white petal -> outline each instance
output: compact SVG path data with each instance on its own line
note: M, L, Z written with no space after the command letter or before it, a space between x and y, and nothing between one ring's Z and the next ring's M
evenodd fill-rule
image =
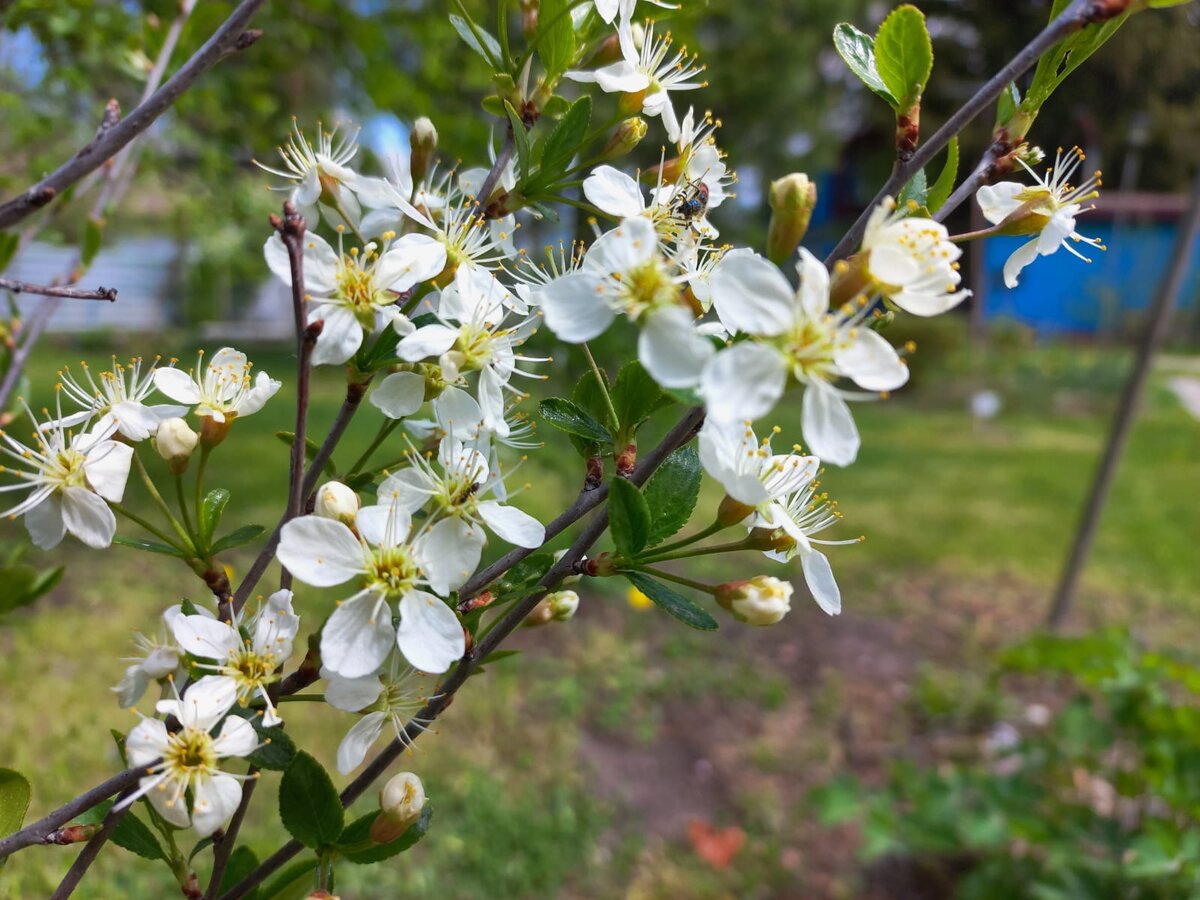
M160 700L155 707L161 713L176 716L182 725L195 727L208 732L231 708L237 699L237 684L233 678L209 674L190 684L180 700Z
M809 320L820 320L829 309L829 274L823 263L806 249L801 247L796 268L801 281L797 297L800 305Z
M584 265L585 271L596 274L626 273L652 260L658 252L658 239L653 223L646 217L640 216L626 219L598 239L587 252Z
M888 391L897 389L907 382L910 373L890 343L876 332L866 328L859 328L852 344L835 352L834 361L840 371L849 377L865 391Z
M530 549L540 547L545 540L545 528L537 519L517 508L490 500L478 503L478 510L481 517L492 531L506 541L514 545Z
M219 734L214 741L214 749L219 757L246 757L258 747L259 743L256 731L248 720L237 716L228 716L223 723Z
M382 712L373 712L362 717L348 732L339 745L336 757L337 770L342 774L348 774L362 763L366 755L381 733L387 716Z
M585 272L576 272L557 279L539 293L547 327L562 340L571 343L580 343L594 339L606 330L616 316L615 312L597 292L598 283L594 276Z
M323 317L323 326L312 355L312 365L341 365L348 361L359 350L363 340L363 327L352 311L345 307L326 305L309 316L311 322Z
M182 650L194 656L224 661L229 654L237 651L242 643L241 638L237 631L228 624L201 615L179 615L172 620L171 627L176 641Z
M374 674L353 678L345 678L323 667L321 674L328 682L325 693L326 702L335 708L346 711L358 711L374 703L382 691L383 686L379 677Z
M482 412L477 401L466 391L451 386L446 388L432 403L433 411L439 425L447 434L458 440L472 440L478 437L479 429L482 419Z
M101 441L88 451L84 465L85 474L90 485L99 495L112 502L121 502L126 484L133 454L133 449L130 445L111 441Z
M893 243L885 243L871 250L868 261L868 267L871 275L884 284L894 286L902 286L920 275L920 267L912 253Z
M821 381L814 381L809 384L804 392L801 414L803 436L813 453L821 459L839 466L847 466L854 462L860 445L860 438L846 402L833 388Z
M137 401L127 400L113 404L110 414L118 423L120 433L131 441L143 441L156 431L161 418L150 408Z
M395 546L405 541L411 529L411 519L410 510L419 508L423 503L415 502L403 483L394 483L390 477L381 485L378 496L381 503L360 509L356 516L355 524L361 536L373 546ZM410 470L405 469L396 475L401 476Z
M34 544L44 550L50 550L57 546L62 540L66 530L60 496L56 494L47 494L41 503L37 504L24 514L24 523Z
M418 548L423 570L431 588L436 592L444 594L461 586L470 576L478 565L485 539L481 529L462 519L448 517L435 525L420 539Z
M106 548L111 545L116 527L115 516L103 499L95 493L85 488L69 486L62 491L62 518L67 530L87 546L99 549Z
M690 313L679 306L672 306L654 311L646 316L638 339L638 358L655 381L668 388L685 388L697 385L706 364L717 352L712 342L697 333Z
M242 787L238 780L229 775L218 773L199 782L194 788L194 794L192 816L192 825L198 837L207 837L219 829L230 819L240 803L242 795Z
M181 828L185 828L189 826L191 820L184 795L181 793L177 799L174 795L174 784L166 780L163 784L165 791L153 787L145 794L155 810L170 823ZM139 785L145 787L157 780L159 776L150 776L140 780Z
M321 633L321 657L325 666L348 679L371 674L383 663L395 640L390 606L376 593L368 590L358 594L341 603L327 621Z
M419 374L412 372L398 372L389 375L377 386L370 396L370 403L391 419L402 419L415 413L424 403L425 379Z
M459 335L458 330L441 324L430 324L422 327L402 339L397 348L397 355L402 359L409 362L417 362L443 354L453 346Z
M763 336L779 335L790 327L795 317L796 299L793 290L777 267L761 256L749 254L731 254L718 264L711 278L711 292L714 306L721 321L730 331Z
M456 615L440 598L424 592L416 591L408 594L400 602L401 621L396 638L400 650L411 665L421 671L437 674L447 671L465 652L465 639L462 627Z
M759 477L757 468L748 467L741 463L743 457L758 450L757 440L752 430L743 422L734 421L724 422L710 417L706 419L699 436L699 456L705 471L720 482L728 495L745 504L756 506L768 499L767 491Z
M701 376L699 389L710 417L725 422L740 422L757 419L771 411L782 396L787 378L787 361L777 350L747 340L721 351L707 364Z
M143 695L153 679L140 665L134 664L127 667L121 682L112 689L117 695L120 708L125 709L136 705Z
M281 382L272 378L265 372L259 372L255 378L254 387L244 395L234 411L241 416L248 416L260 410L265 404L281 388Z
M830 615L839 615L841 610L840 592L827 558L818 550L811 548L801 551L801 563L807 585L814 598L823 610Z
M431 236L419 234L408 234L400 238L382 255L375 269L376 284L382 289L400 292L407 291L415 285L433 279L445 268L447 258L445 245Z
M649 87L649 77L626 59L592 72L576 71L567 72L566 77L581 83L598 83L605 92L614 93L636 93Z
M1036 259L1038 252L1038 241L1036 237L1020 247L1010 255L1003 268L1003 274L1006 287L1011 289L1017 287L1021 271Z
M181 403L192 405L200 402L201 398L199 389L195 381L187 373L173 367L156 368L153 374L155 385L159 391L168 397Z
M143 718L133 727L126 737L125 748L129 763L132 767L146 765L161 757L168 744L168 734L165 724L162 720L151 718Z
M295 637L298 633L300 620L294 612L292 604L293 595L290 590L280 590L270 595L256 622L253 644L258 651L268 651L274 654L278 660L286 660L291 654Z
M278 559L297 579L312 586L323 587L338 585L362 573L364 569L363 548L348 527L339 521L309 515L293 519L284 525L277 553Z
M583 191L589 202L605 212L622 219L638 216L645 210L645 202L642 191L634 179L614 167L605 165L596 168L583 184Z
M985 218L992 224L998 224L1023 205L1023 201L1017 198L1027 189L1024 185L1014 182L1003 182L992 185L985 185L979 188L976 195L976 199Z

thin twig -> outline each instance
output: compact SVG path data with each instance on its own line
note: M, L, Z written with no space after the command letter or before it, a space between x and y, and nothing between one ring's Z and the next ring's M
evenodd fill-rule
M187 90L207 71L226 56L250 46L260 36L259 32L245 31L246 26L265 0L244 0L209 39L162 87L119 122L98 135L71 158L48 176L19 195L0 205L0 228L9 227L50 202L73 184L103 164L148 128Z
M41 285L9 278L0 278L0 290L6 290L15 294L25 293L58 298L115 302L118 291L113 288L98 287L95 291L54 285Z
M0 839L0 860L30 845L44 843L47 836L72 819L95 806L113 795L130 787L147 774L147 766L136 766L120 772L93 788L81 794L39 820L12 834Z
M862 239L867 221L873 211L886 196L895 197L900 189L923 167L1005 90L1007 86L1035 64L1042 54L1068 35L1092 22L1101 21L1114 15L1113 4L1104 0L1075 0L1059 16L1050 23L1002 69L990 79L926 142L920 146L907 162L897 162L887 181L850 229L837 244L825 261L827 266L849 255Z
M454 696L475 670L521 623L555 586L574 571L575 567L608 526L608 517L606 509L592 519L566 552L547 572L539 583L539 589L519 601L463 659L438 687L437 692L413 718L405 729L404 737L393 739L341 793L342 806L348 807L370 787L406 748L419 738L428 725L449 706ZM689 410L660 443L638 463L629 480L636 484L643 484L670 454L693 438L703 421L704 409L697 407ZM290 841L262 863L242 881L222 896L221 900L239 900L304 848L299 842ZM596 505L592 502L579 512L577 519Z
M112 809L107 813L102 827L84 846L51 896L51 900L64 900L72 894L123 817L128 813L130 805Z

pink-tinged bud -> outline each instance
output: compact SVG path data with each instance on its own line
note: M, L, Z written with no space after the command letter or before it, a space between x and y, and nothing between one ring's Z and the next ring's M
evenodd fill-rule
M618 572L611 553L605 552L597 555L596 557L584 560L580 564L580 570L583 574L594 577L610 577Z
M606 161L613 160L627 155L643 140L648 131L648 126L645 120L638 115L624 120L613 133L600 155L600 159Z
M522 622L523 627L535 628L549 624L553 619L553 612L547 599L543 598L530 612Z
M634 470L637 458L637 444L634 442L629 442L621 452L617 456L615 460L615 470L618 477L629 478L632 474Z
M426 801L425 791L418 776L410 772L402 772L395 775L384 785L379 795L380 813L372 823L369 832L371 839L378 843L385 844L396 840L413 824L419 820Z
M771 183L769 191L769 204L772 210L766 246L768 258L777 264L782 264L789 259L799 246L807 232L817 200L816 186L802 173L793 173Z
M719 506L717 514L717 521L723 526L728 527L741 523L755 512L754 508L730 496L726 495Z
M791 584L771 576L757 576L751 580L721 584L716 590L716 599L719 605L728 610L740 621L757 626L774 625L781 621L790 609L790 601L793 591Z
M200 437L182 418L174 417L162 421L159 425L154 438L154 446L161 457L166 461L168 469L173 475L181 475L186 469Z
M313 512L319 516L340 521L349 526L353 527L360 504L359 496L346 485L337 481L329 481L319 488L315 499Z
M413 124L410 134L410 145L411 149L410 164L410 171L413 184L418 185L422 183L431 168L433 158L438 145L438 133L432 121L427 117L420 117Z

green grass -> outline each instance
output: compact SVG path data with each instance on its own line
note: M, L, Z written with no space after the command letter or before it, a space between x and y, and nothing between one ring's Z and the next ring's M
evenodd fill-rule
M351 897L747 896L791 883L795 875L788 846L805 819L761 779L796 775L830 757L823 732L783 742L768 730L745 739L748 778L729 793L721 809L745 828L750 840L736 871L708 873L672 835L665 841L597 783L583 759L582 745L596 736L659 752L673 705L754 713L755 721L786 717L797 688L762 647L759 634L727 624L715 636L684 631L657 613L633 614L614 585L588 585L578 621L522 633L518 641L532 652L494 667L472 684L404 766L420 773L436 810L432 832L416 850L380 867L339 869L339 890ZM848 611L905 617L904 607L885 612L874 599L887 585L912 573L932 573L950 581L1011 577L1047 598L1066 548L1103 439L1126 358L1111 351L1021 347L981 364L955 345L935 363L915 362L914 388L889 402L855 408L865 447L855 468L827 471L824 482L845 513L844 537L868 535L862 545L829 548ZM53 553L30 556L69 565L66 581L33 610L10 617L0 628L0 680L8 687L0 711L0 763L34 776L33 817L41 814L120 766L107 730L128 730L134 717L117 709L108 687L119 679L132 630L153 630L161 609L183 596L202 597L203 585L175 561L120 548L97 554L69 541ZM1194 562L1196 473L1200 459L1199 427L1156 380L1129 445L1087 570L1081 600L1130 618L1187 615L1198 609L1200 571ZM274 523L285 490L287 449L273 433L291 429L289 353L263 349L251 354L257 366L284 380L284 389L260 414L235 423L233 437L212 459L208 483L232 490L225 526ZM518 502L545 521L572 495L583 474L565 439L549 434L514 481L536 484ZM115 848L100 857L91 896L170 896L169 875ZM74 856L68 848L33 848L16 856L0 874L0 897L46 896ZM326 764L353 717L311 703L289 707L289 731ZM251 848L265 857L285 838L272 813L275 776L267 776L245 831ZM966 411L965 395L978 383L1003 390L1006 410L992 423L974 424ZM321 371L314 393L312 428L317 435L341 402L336 372ZM816 722L826 729L841 714L842 688L834 678L810 687ZM707 559L692 571L713 580L768 571L766 561ZM46 387L60 361L78 358L78 351L46 346L31 368L32 384ZM336 594L299 589L297 606L312 627L331 609ZM362 415L336 458L345 466L370 439L377 417ZM694 724L701 742L724 727L718 713ZM792 439L799 410L782 406L774 415ZM695 520L702 524L720 497L710 486ZM231 555L235 574L252 558L254 547ZM146 506L141 486L130 482L131 503Z

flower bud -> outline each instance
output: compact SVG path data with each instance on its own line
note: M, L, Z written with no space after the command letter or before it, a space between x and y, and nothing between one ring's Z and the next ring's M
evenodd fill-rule
M522 622L523 626L532 628L546 625L554 619L553 612L548 599L544 598L530 612Z
M353 526L360 503L359 496L350 488L339 481L328 481L318 489L313 510L316 515L340 521L349 526Z
M426 799L423 786L418 776L410 772L402 772L395 775L384 785L379 795L380 813L372 823L368 833L374 842L386 844L397 839L420 818Z
M571 590L561 590L548 595L543 602L548 604L552 618L557 621L567 621L575 615L580 599L577 593Z
M816 187L804 173L793 173L771 183L769 191L769 204L772 210L767 240L767 257L777 264L782 264L794 253L806 234L817 199Z
M182 418L174 417L163 420L159 425L155 435L154 446L161 457L166 461L169 471L175 475L181 474L187 469L191 455L195 449L200 437Z
M762 626L778 624L790 609L790 599L793 592L793 585L771 576L757 576L749 581L732 582L718 586L715 596L718 604L732 613L736 619L751 625Z
M628 154L643 140L647 133L648 126L645 120L638 115L624 120L613 133L600 155L600 159L605 161L619 158Z
M410 171L413 184L418 185L423 181L430 169L433 157L438 145L438 133L432 121L427 117L420 117L413 124L410 134L410 145L411 149L410 164Z

